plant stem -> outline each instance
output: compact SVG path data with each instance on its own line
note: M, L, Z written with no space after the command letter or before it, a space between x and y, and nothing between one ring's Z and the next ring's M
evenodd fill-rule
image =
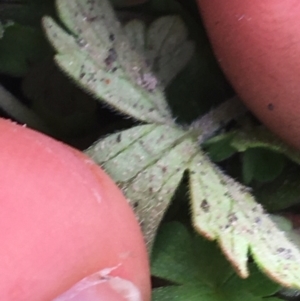
M45 124L34 112L24 105L16 98L10 93L2 86L0 84L0 108L4 111L9 115L18 121L18 122L23 123L34 129L41 131L45 133L49 133L50 132L48 128Z
M227 100L211 111L193 122L189 128L198 136L198 140L201 145L205 140L211 137L214 133L231 121L236 118L245 113L246 113L247 109L239 99L236 95L234 97Z

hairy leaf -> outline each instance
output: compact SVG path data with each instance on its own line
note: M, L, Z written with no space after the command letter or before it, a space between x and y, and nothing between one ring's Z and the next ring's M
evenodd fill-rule
M79 0L75 1L59 0L57 4L60 17L72 35L65 32L50 18L44 18L44 24L48 37L58 52L56 60L60 67L81 86L94 95L124 113L146 122L163 123L173 123L162 89L162 84L151 68L146 58L149 51L146 43L145 56L135 49L131 39L127 37L129 29L138 30L135 26L127 27L127 31L123 29L121 25L117 20L112 9L107 1L89 1ZM192 54L194 48L190 42L183 43L187 37L183 32L185 26L175 18L163 19L164 25L176 26L181 29L178 34L170 33L165 34L165 40L156 45L160 48L159 53L155 53L154 60L160 64L158 71L164 82L169 82L176 73L180 71ZM146 36L140 38L146 39L147 35L159 34L158 29L151 25ZM166 70L171 70L166 74L161 74ZM175 43L170 43L178 36ZM141 23L135 23L139 28ZM180 40L181 46L177 47ZM165 61L168 54L168 62ZM164 65L164 71L160 68ZM178 48L178 51L173 51Z
M299 287L300 281L300 268L298 264L300 257L299 249L292 243L289 240L284 233L277 228L268 215L264 213L263 208L257 204L248 189L225 175L205 157L196 156L191 167L190 185L191 189L193 222L196 229L205 236L210 239L218 241L224 253L231 262L239 274L244 278L248 276L247 262L248 252L252 255L256 263L273 279L287 286L295 286Z

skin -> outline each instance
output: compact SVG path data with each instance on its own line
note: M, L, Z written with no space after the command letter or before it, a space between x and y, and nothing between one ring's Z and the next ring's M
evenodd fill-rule
M96 272L107 268L105 277L111 279L119 277L138 288L144 301L150 300L150 277L147 254L141 231L134 215L122 193L109 177L87 157L80 152L48 137L0 118L0 187L0 238L1 242L0 255L0 300L29 301L50 301L67 290L83 278ZM107 294L106 300L128 300L121 297L109 288L108 282L103 281L102 289L93 288L95 297ZM103 300L92 298L78 300Z
M231 0L227 1L217 0L198 0L199 8L209 35L216 56L222 68L238 94L252 112L269 128L287 142L300 150L300 87L299 83L300 75L300 2L296 0L243 0Z

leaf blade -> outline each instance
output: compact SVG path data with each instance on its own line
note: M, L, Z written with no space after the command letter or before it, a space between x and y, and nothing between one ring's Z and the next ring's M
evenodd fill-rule
M200 232L212 239L218 241L224 253L242 277L248 277L247 260L248 250L250 251L255 261L263 271L273 279L283 285L290 286L300 287L300 269L297 262L300 262L300 253L296 246L290 242L287 236L281 231L276 226L268 216L264 212L261 206L256 203L253 197L246 188L223 174L222 172L206 159L201 158L202 169L205 162L206 168L202 173L192 168L191 179L191 190L193 221L195 228ZM202 182L204 187L208 187L212 177L212 173L220 179L214 179L215 190L219 193L213 193L209 190L206 190L206 200L205 207L203 204L203 199L199 198L199 184L197 187L193 182L198 181ZM209 221L210 228L205 224ZM213 211L211 215L207 208ZM222 194L222 198L217 196Z
M72 1L58 0L57 5L61 19L73 34L68 37L59 31L57 25L54 32L50 25L54 23L49 21L49 19L44 19L44 28L50 40L59 53L57 60L60 64L61 68L80 85L97 97L102 99L126 114L128 114L139 120L157 123L173 123L171 115L162 89L158 86L158 82L155 76L149 68L144 57L140 54L131 46L130 41L127 37L125 32L117 20L113 11L107 0L95 1L94 2L83 0ZM89 85L78 75L85 73L85 67L87 64L94 73L101 72L108 77L115 79L121 79L129 84L135 102L126 105L125 101L115 103L116 97L111 99L104 92L97 94L103 89L98 81L94 81L94 85ZM75 61L78 60L77 67L81 64L82 72L73 74ZM151 118L148 113L147 108L151 108L151 110L156 117ZM120 99L123 91L115 92ZM72 50L67 46L72 44L74 46ZM125 100L130 100L127 93ZM134 94L139 95L138 101ZM139 106L138 110L133 108ZM68 45L65 45L65 40ZM72 37L73 41L69 38Z

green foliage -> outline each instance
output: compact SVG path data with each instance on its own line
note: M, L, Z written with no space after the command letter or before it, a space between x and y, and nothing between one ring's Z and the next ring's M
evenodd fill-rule
M167 280L174 284L168 286L154 289L153 296L153 301L196 301L200 300L211 301L237 301L241 300L254 301L264 300L278 291L279 286L269 280L252 264L250 265L251 275L247 280L242 280L235 274L233 269L223 257L220 251L215 244L204 239L188 231L182 224L174 222L164 225L158 234L152 256L152 274L159 277ZM266 299L271 301L280 300L274 297Z

